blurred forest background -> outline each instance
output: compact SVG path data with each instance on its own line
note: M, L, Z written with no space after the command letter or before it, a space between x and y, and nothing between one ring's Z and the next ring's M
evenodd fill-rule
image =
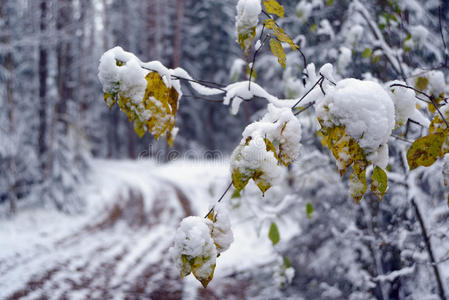
M104 103L102 89L97 77L99 57L107 50L118 45L145 61L159 60L169 68L182 67L195 78L225 84L247 78L235 31L236 0L0 0L0 218L6 219L28 208L44 207L72 214L85 211L87 198L80 188L96 167L95 159L136 159L154 156L160 162L172 159L174 153L196 159L205 158L207 151L219 151L226 158L240 141L242 131L248 123L259 118L266 103L258 102L244 103L236 116L231 115L227 106L205 101L186 85L176 122L180 130L171 151L164 140L156 141L149 133L140 140L117 105L110 111ZM347 195L347 186L337 173L334 164L322 148L312 125L303 129L304 154L286 177L285 186L273 191L273 196L288 200L280 207L270 202L270 194L262 200L255 190L246 195L279 209L269 215L279 219L282 211L286 229L291 223L301 228L278 251L290 257L297 275L289 288L271 293L269 281L274 269L256 268L249 272L259 280L248 280L248 273L233 272L228 279L237 279L249 285L228 292L235 296L243 289L253 296L281 298L301 295L308 299L434 299L443 298L441 285L449 294L448 235L448 210L441 178L442 163L420 172L418 185L427 227L435 248L435 257L429 262L426 239L416 213L418 208L407 203L407 186L393 183L381 205L370 195L357 207ZM385 82L395 79L412 79L416 73L437 66L448 80L447 50L442 41L439 26L439 13L448 43L449 1L360 1L367 10L362 12L349 0L304 1L283 0L286 16L281 25L302 48L308 62L314 62L318 67L327 62L334 63L339 77L372 78ZM291 98L302 96L303 59L297 53L289 52L287 56L288 68L283 70L267 49L256 61L257 82L273 94ZM400 154L406 144L390 147L393 173L399 169ZM402 68L397 70L387 54L387 49L404 50L397 59ZM305 203L312 203L317 218L306 218ZM367 11L382 30L382 38L371 27ZM411 124L408 132L411 139L418 137L422 130ZM224 179L212 194L214 199L223 189ZM260 203L251 218L261 218ZM436 280L435 264L441 266L440 279ZM214 298L204 291L204 299ZM397 17L397 2L402 9ZM391 273L405 268L403 273Z

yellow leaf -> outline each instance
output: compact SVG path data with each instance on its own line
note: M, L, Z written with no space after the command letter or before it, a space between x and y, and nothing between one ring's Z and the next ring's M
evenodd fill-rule
M284 31L282 28L277 25L273 19L266 19L263 23L267 29L271 29L273 33L279 41L283 42L288 43L293 50L296 50L300 48L298 47Z
M150 118L144 122L150 132L153 134L156 139L163 135L168 135L168 141L170 145L174 142L170 138L172 129L174 128L178 102L178 93L174 87L168 88L165 84L161 76L156 72L151 72L145 77L147 81L147 86L144 97L143 102L145 109L150 112Z
M203 270L204 263L205 264L211 258L199 256L194 258L192 266L192 272L195 277L200 281L204 288L206 288L208 284L213 278L214 272L216 265L217 264L213 264L210 268L207 273Z
M145 128L143 123L141 123L137 118L134 122L134 130L141 139L144 136L145 132Z
M353 171L350 176L350 182L349 184L351 196L355 199L357 203L361 200L367 189L366 171L366 167L367 165L366 161L355 161L353 165Z
M254 27L247 30L238 29L238 44L239 42L241 48L244 52L245 56L248 57L248 52L251 47L253 41L256 34L256 27Z
M193 262L193 259L189 256L183 254L181 257L181 261L182 263L180 273L181 280L182 279L187 276L191 273L191 266Z
M384 170L377 166L376 166L373 171L371 178L371 190L376 197L381 201L386 192L388 184L388 181L387 176Z
M254 175L252 177L254 181L259 188L263 194L271 187L271 185L268 181L264 180L263 176L263 172L259 170L254 171Z
M411 171L419 166L429 166L433 164L439 157L443 156L442 149L443 144L447 136L444 132L438 132L436 133L432 133L426 136L420 138L415 141L411 146L407 153L407 160Z
M242 174L238 168L232 171L232 178L233 184L236 190L240 191L244 189L248 182L251 177L252 176L246 176Z
M428 78L424 77L418 77L416 80L415 84L415 88L421 91L424 91L427 87L429 82Z
M111 109L116 102L116 95L115 95L111 93L106 93L108 92L104 93L104 100L109 108Z
M270 41L270 48L272 53L277 57L278 61L279 64L284 68L286 68L286 56L284 51L280 42L275 39L271 38Z
M266 10L268 13L277 15L281 18L285 17L284 16L284 9L282 5L280 4L275 0L264 0L263 2L263 6L264 4Z

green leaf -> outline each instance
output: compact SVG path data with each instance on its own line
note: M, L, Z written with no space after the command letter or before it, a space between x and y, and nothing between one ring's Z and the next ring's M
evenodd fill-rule
M306 206L306 214L308 218L311 218L314 211L313 205L311 203L307 203Z
M266 10L268 13L277 15L281 18L285 17L284 16L284 7L275 0L264 0L263 2L263 6L264 4Z
M280 42L275 39L271 38L273 39L270 39L270 48L272 53L277 57L278 61L278 63L282 66L280 67L286 68L286 56L284 51Z
M326 4L327 6L331 6L334 2L334 0L326 0Z
M283 259L284 260L284 264L285 268L289 268L291 267L291 263L288 257L286 256L284 256Z
M411 170L412 170L420 166L424 166L427 167L432 165L439 157L443 155L442 148L445 138L444 132L437 132L420 138L415 141L411 146L407 153L407 158L408 164Z
M376 166L373 171L371 178L371 190L376 197L381 201L386 192L388 185L388 181L387 176L384 170L377 166Z
M362 57L364 58L368 58L372 56L372 50L369 48L365 48L362 53Z
M270 226L269 232L268 234L269 238L272 242L273 245L275 245L279 242L280 238L279 231L277 226L275 222L272 222Z

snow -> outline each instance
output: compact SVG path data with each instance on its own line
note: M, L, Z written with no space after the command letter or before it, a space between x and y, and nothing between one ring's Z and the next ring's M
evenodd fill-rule
M116 93L120 90L123 91L124 96L131 99L135 103L137 104L141 102L144 95L147 84L145 77L149 72L148 70L144 70L140 65L140 61L134 54L125 51L120 47L115 47L105 52L100 59L99 70L98 76L103 87L103 91L106 93ZM125 64L121 66L117 65L116 60L117 60Z
M317 34L320 35L328 35L331 40L333 40L335 36L334 29L333 31L332 27L327 19L324 19L320 21L320 25L317 31Z
M242 59L238 58L233 61L230 71L230 80L231 82L235 82L238 81L241 75L243 69L246 64L246 62Z
M424 45L426 41L429 34L428 30L423 26L421 25L415 25L417 26L412 26L410 27L410 31L412 38L413 41L416 42L417 45L420 46Z
M338 65L338 71L340 74L344 72L347 66L350 64L351 60L352 53L350 49L346 47L342 46L340 48L340 54L338 58L337 67Z
M276 108L273 104L269 104L267 113L262 119L247 126L242 134L242 139L239 145L234 151L231 157L231 170L239 170L243 175L251 177L253 172L258 169L262 174L260 177L263 182L274 185L281 179L281 175L283 170L273 152L267 150L265 139L269 140L276 148L276 152L278 157L283 160L285 164L289 164L297 158L300 150L301 128L300 123L289 108Z
M296 7L296 14L300 21L301 21L304 23L306 23L308 19L309 18L313 8L313 4L305 0L303 0L299 2Z
M326 63L320 68L319 73L323 76L328 80L335 82L336 80L334 79L333 72L333 68L332 64L328 63Z
M237 11L236 22L236 28L239 35L243 34L243 35L251 33L252 29L256 27L258 23L258 17L262 10L260 0L239 0L236 6Z
M365 81L349 78L337 82L336 86L329 88L326 95L323 100L319 102L316 108L317 117L323 122L324 126L331 128L335 126L344 126L348 135L355 139L368 156L373 154L371 158L375 164L382 168L386 167L385 163L388 156L387 148L381 148L381 146L387 143L395 124L394 109L393 101L385 90L378 83L371 81Z
M231 225L226 206L220 203L214 207L214 223L209 223L211 231L211 235L217 248L218 255L219 254L227 250L231 245L234 240L233 233L231 227Z
M270 94L265 90L261 86L254 82L249 83L249 81L242 81L231 84L224 88L226 91L223 104L227 105L231 104L231 113L235 115L238 113L241 102L244 101L250 100L255 97L259 97L267 100L271 103L279 107L292 107L296 101L294 99L284 100L278 98Z
M444 73L441 71L433 70L429 72L428 72L426 76L427 77L429 81L430 91L432 95L439 96L444 92L446 86L445 81Z
M114 298L145 297L162 285L161 280L175 287L182 283L182 290L190 290L203 289L197 281L188 277L181 281L168 254L169 247L173 246L173 239L180 221L185 215L178 197L179 191L186 195L193 215L204 216L212 205L225 190L230 178L228 157L213 161L192 161L179 159L163 165L154 160L124 161L94 160L88 182L79 187L86 204L85 212L80 215L67 216L56 211L43 208L22 211L12 219L0 220L0 298L5 298L27 287L27 281L37 279L54 269L54 274L42 283L35 283L33 291L28 294L29 299L45 296L50 299L66 298L73 299L87 295L97 298ZM211 285L229 284L229 274L246 271L271 262L274 255L271 243L265 235L260 235L254 225L254 220L250 218L248 206L243 204L241 208L232 208L228 194L216 209L218 213L215 227L228 234L214 236L223 248L230 247L217 258L217 264ZM125 213L114 223L98 227L110 214L114 207L121 207ZM284 242L298 230L295 226L281 227ZM129 190L143 197L143 206L139 208L138 201L132 202L129 197ZM255 186L248 185L247 192L260 195ZM145 215L146 223L141 226L135 221ZM230 244L233 236L227 230L232 223L234 243ZM226 211L231 209L229 221L225 216ZM140 289L141 293L129 294Z
M355 26L351 26L351 27L347 33L345 43L346 46L351 48L355 46L362 36L363 32L363 28L361 25L357 24L353 25Z
M192 265L188 264L183 261L182 257L186 256L190 259L200 257L202 262L195 274L200 278L208 278L215 268L217 252L208 224L211 220L196 216L190 216L183 219L176 233L174 246L169 251L175 262L177 268L180 272L182 277L187 276L192 270Z
M211 88L198 83L192 81L193 79L184 69L180 68L176 68L170 73L172 76L176 76L185 79L187 79L194 90L199 93L206 96L211 95L215 95L223 93L223 91L219 89L215 88Z
M395 112L396 127L402 125L404 125L407 120L415 113L416 109L416 103L415 92L410 89L398 86L393 87L389 88L392 84L396 84L407 85L403 82L399 81L394 81L389 83L385 86L394 104Z

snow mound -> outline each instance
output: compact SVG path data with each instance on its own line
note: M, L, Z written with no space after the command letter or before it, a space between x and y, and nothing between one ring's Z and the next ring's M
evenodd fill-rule
M347 134L356 140L360 146L373 162L381 166L385 164L385 153L388 157L388 151L386 145L395 125L395 113L393 101L387 92L378 83L371 81L364 81L351 78L339 81L334 88L328 89L326 96L317 104L317 116L321 121L324 126L331 128L335 126L344 126Z

